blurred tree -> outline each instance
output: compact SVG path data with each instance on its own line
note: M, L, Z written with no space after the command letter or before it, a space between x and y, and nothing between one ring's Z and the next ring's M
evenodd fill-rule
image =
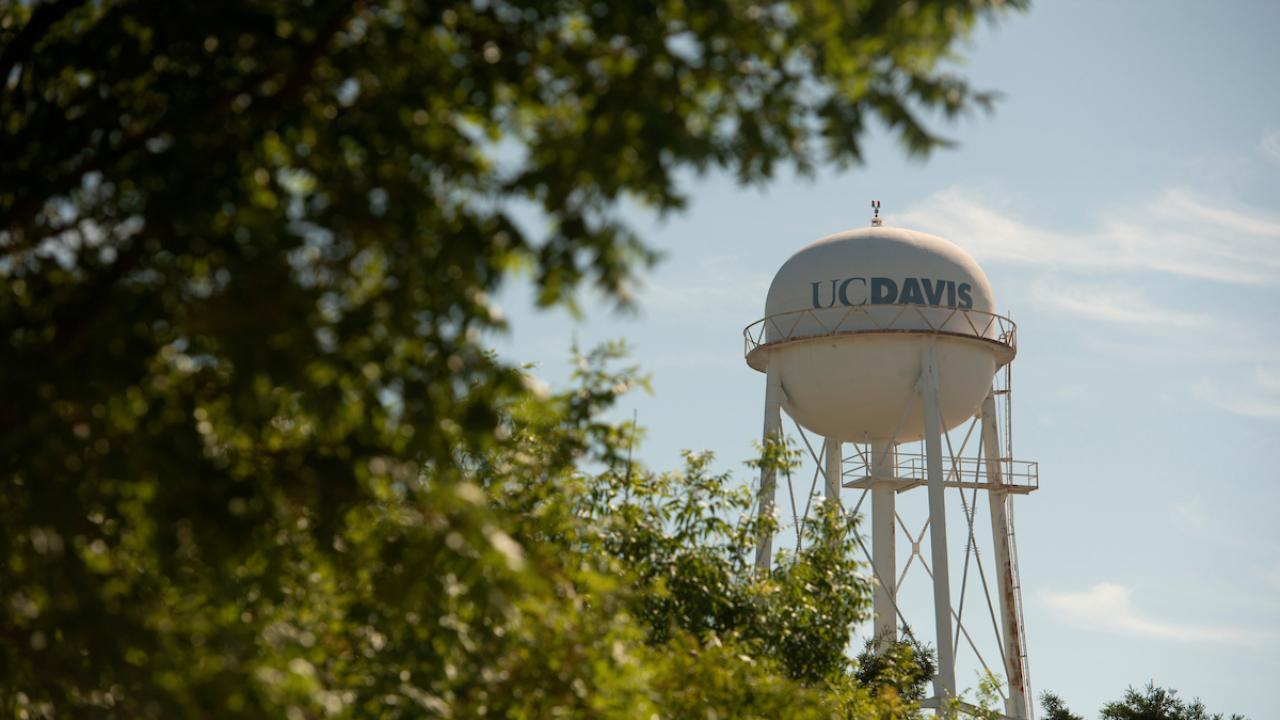
M18 717L113 713L124 717L332 715L544 717L567 713L626 717L698 707L685 678L701 678L725 715L767 714L772 701L798 715L861 707L835 648L863 602L857 592L829 607L805 606L774 628L780 610L736 607L736 603L851 588L837 540L787 562L759 588L736 572L723 531L712 556L690 551L647 562L618 530L591 530L607 513L590 502L583 467L601 467L614 483L626 429L598 419L630 375L604 385L599 362L573 393L552 397L486 351L483 336L505 326L489 298L513 271L531 273L542 304L574 307L578 288L591 285L619 305L654 254L616 218L619 200L630 197L664 212L683 206L678 171L724 169L747 183L767 181L783 163L807 173L819 163L857 164L867 121L880 119L917 155L945 143L923 122L990 103L938 65L977 20L998 15L1002 1L704 3L266 0L176 4L154 0L11 0L0 4L0 476L0 701ZM641 524L664 552L698 540L703 514L678 537ZM717 579L722 589L702 596L672 579ZM693 459L681 482L715 483ZM637 522L656 523L653 509L639 506Z
M1083 717L1070 712L1065 703L1059 696L1051 692L1043 692L1040 697L1041 706L1044 711L1044 720L1084 720Z
M1179 699L1177 691L1159 687L1149 682L1142 691L1131 687L1126 690L1122 700L1106 704L1099 713L1101 720L1246 720L1242 715L1209 714L1199 699L1188 702ZM1045 720L1083 720L1082 716L1072 713L1059 696L1049 691L1040 695L1041 705L1045 713Z
M1101 720L1226 720L1227 716L1220 714L1209 714L1202 703L1198 699L1188 702L1178 699L1177 691L1159 687L1150 681L1142 691L1131 687L1127 689L1121 701L1109 703L1103 707L1100 713ZM1229 720L1245 720L1242 716L1232 714Z
M904 640L892 643L886 648L878 650L876 638L867 638L862 652L858 655L855 676L859 683L876 691L887 687L902 699L908 701L918 701L925 698L929 683L936 672L936 655L933 650L922 643L904 625L903 634Z

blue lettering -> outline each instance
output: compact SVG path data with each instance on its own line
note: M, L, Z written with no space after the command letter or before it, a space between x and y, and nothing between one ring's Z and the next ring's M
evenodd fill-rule
M882 305L902 304L969 309L973 307L972 284L955 281L913 277L901 279L901 287L895 279L884 277L852 277L842 279L838 278L830 280L829 300L823 304L821 287L826 281L811 282L812 308L817 309L833 308L837 302L843 306Z
M839 285L839 298L841 303L846 306L853 305L864 305L867 301L867 283L865 278L856 277L847 279ZM861 284L862 290L855 301L851 301L848 296L847 292L849 284L857 282Z
M821 306L819 298L819 288L820 282L815 282L811 283L812 291L812 306L816 309L830 308L834 305L836 298L836 287L837 279L831 280L832 290L831 301L825 306Z
M939 280L932 281L926 278L921 279L924 290L927 305L937 306L942 304L942 298L945 291L946 282Z
M898 304L924 304L924 298L921 290L919 278L906 278L903 283L898 300Z
M892 279L881 277L873 277L871 280L871 304L896 304L898 297L898 288L896 283Z

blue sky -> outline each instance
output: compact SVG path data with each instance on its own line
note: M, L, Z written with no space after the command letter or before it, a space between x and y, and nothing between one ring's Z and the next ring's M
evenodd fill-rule
M999 305L1019 323L1020 354L1014 364L1014 455L1040 462L1041 490L1016 502L1032 689L1057 691L1075 711L1093 717L1100 705L1149 680L1203 699L1211 710L1265 718L1273 711L1272 680L1280 674L1280 470L1280 184L1280 2L1041 2L1023 14L980 29L966 48L963 70L976 86L1005 93L993 116L975 115L943 129L961 144L923 163L907 160L890 138L872 134L866 167L805 181L783 176L762 189L742 189L723 176L684 178L692 202L687 212L662 220L637 209L629 216L667 259L646 277L635 316L593 309L583 321L528 310L528 286L515 285L500 299L515 329L497 344L506 358L535 364L535 372L555 386L565 382L569 344L626 338L635 360L653 375L655 395L632 397L619 411L649 428L638 455L654 469L678 467L680 448L709 449L745 483L753 478L742 465L760 431L764 379L742 362L741 328L761 315L771 275L791 253L822 235L867 224L869 201L880 198L888 224L937 233L968 249L987 270ZM963 524L951 524L952 568L961 561ZM928 609L916 614L917 626L928 629Z

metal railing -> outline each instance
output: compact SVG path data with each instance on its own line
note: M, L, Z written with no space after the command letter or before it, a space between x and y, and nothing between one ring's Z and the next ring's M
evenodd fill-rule
M986 458L958 457L946 461L944 469L944 483L950 487L976 487L984 488L997 482L988 475ZM1006 487L1009 491L1023 493L1035 491L1039 488L1038 462L1001 457L996 459L1001 476L999 484ZM926 456L922 453L908 453L898 450L892 472L893 477L901 481L907 481L910 487L928 483ZM844 476L856 478L858 483L871 474L866 462L856 455L845 459Z
M997 458L1000 470L1002 484L1018 490L1031 491L1039 488L1038 462L1019 460L1008 458ZM987 460L983 458L962 457L954 459L955 467L949 465L945 466L946 481L972 481L980 483L995 482L988 475L986 464ZM926 458L923 454L907 453L898 453L897 471L900 477L927 482Z
M984 340L1002 345L1016 355L1016 324L1007 317L983 311L934 305L864 305L819 309L807 309L771 315L750 324L744 330L744 354L749 357L756 350L766 346L798 340L864 333L905 332L947 334Z

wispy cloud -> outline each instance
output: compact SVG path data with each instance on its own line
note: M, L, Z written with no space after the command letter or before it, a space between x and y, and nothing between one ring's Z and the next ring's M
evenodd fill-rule
M770 283L770 277L759 272L757 268L746 268L738 258L714 257L702 259L696 266L661 281L652 281L645 284L640 291L642 310L654 317L671 316L675 317L718 315L731 316L744 324L757 319L756 314L763 312L764 299Z
M687 282L678 284L654 282L646 285L641 292L641 306L645 312L656 314L673 313L687 315L693 313L733 314L745 324L756 319L755 314L763 314L765 296L769 286L768 278L737 278L710 277L703 279L691 279Z
M681 351L663 352L656 354L645 367L655 369L673 368L682 370L709 369L732 371L747 369L739 353L725 352L721 345L711 349L705 348L687 348Z
M1280 370L1260 367L1255 369L1255 377L1258 383L1263 390L1269 393L1274 393L1280 395Z
M1051 277L1042 277L1032 285L1032 297L1038 303L1062 311L1092 319L1121 324L1183 328L1204 326L1212 320L1206 315L1185 312L1156 304L1134 287L1080 282L1063 283Z
M1193 535L1203 535L1209 527L1209 521L1202 502L1198 496L1188 500L1173 504L1169 510L1174 523Z
M1101 632L1184 642L1244 646L1260 646L1276 641L1276 632L1269 630L1257 630L1241 627L1217 626L1163 621L1146 616L1133 605L1131 589L1120 584L1103 582L1083 592L1041 592L1041 599L1066 622Z
M1272 162L1280 164L1280 128L1276 128L1265 133L1260 144L1260 149L1263 155Z
M1221 288L1211 297L1220 301L1192 309L1172 305L1164 298L1197 297L1196 293L1169 292L1173 280L1235 285L1242 303L1255 303L1259 291L1270 293L1280 286L1280 213L1242 203L1221 192L1201 193L1174 186L1152 194L1148 200L1099 214L1081 229L1069 231L1025 220L998 190L953 186L908 209L892 221L933 232L961 243L983 262L1019 264L1041 270L1030 286L1031 299L1043 308L1110 325L1145 330L1141 338L1117 339L1116 334L1091 333L1084 339L1095 347L1108 346L1110 353L1135 357L1155 351L1151 338L1162 338L1161 352L1203 362L1214 359L1233 365L1216 367L1186 389L1198 400L1239 416L1269 420L1280 419L1280 366L1250 372L1255 366L1268 364L1279 346L1271 323L1252 317L1254 304L1239 312L1222 313L1228 289ZM1263 138L1264 152L1280 154L1279 129ZM1158 296L1143 288L1162 288Z
M1193 394L1199 399L1228 412L1245 417L1268 419L1280 419L1280 372L1262 367L1255 367L1252 382L1236 380L1231 385L1215 378L1205 378L1193 387Z
M982 260L1002 260L1065 269L1160 272L1237 284L1280 284L1280 216L1226 199L1214 203L1182 188L1169 188L1145 204L1124 208L1096 221L1094 228L1073 234L1034 226L1001 209L1002 199L964 187L952 187L932 196L894 219L897 223L936 233L961 242Z
M1255 575L1266 585L1271 589L1280 593L1280 562L1269 567L1261 569L1255 571Z
M1173 502L1168 505L1169 518L1173 526L1177 528L1186 535L1200 542L1240 550L1256 546L1256 541L1219 510L1210 510L1199 495Z

